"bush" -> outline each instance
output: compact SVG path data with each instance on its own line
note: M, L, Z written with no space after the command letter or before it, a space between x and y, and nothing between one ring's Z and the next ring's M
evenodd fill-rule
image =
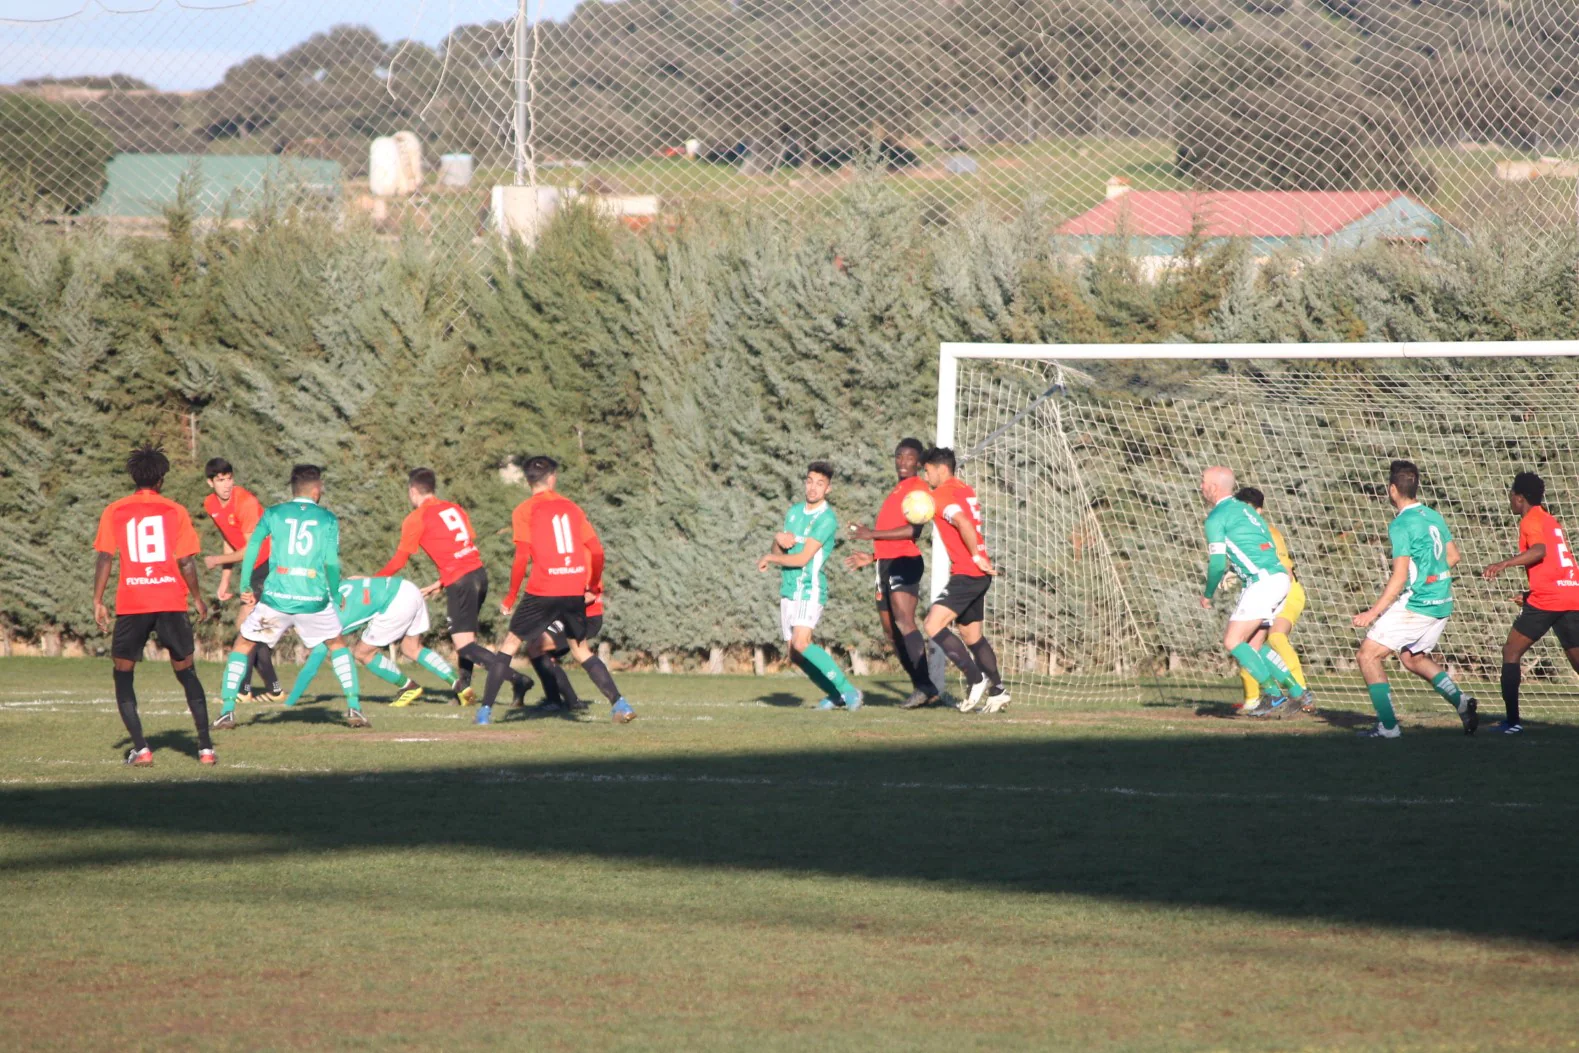
M95 201L106 185L106 167L115 150L106 131L75 106L52 102L24 93L0 92L0 171L33 195L51 200L67 212L78 212Z

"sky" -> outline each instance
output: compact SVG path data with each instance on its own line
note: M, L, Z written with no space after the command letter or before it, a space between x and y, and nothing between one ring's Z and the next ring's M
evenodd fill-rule
M512 18L517 0L0 0L0 85L32 77L122 73L141 78L164 90L194 90L217 84L227 68L255 54L277 55L318 32L342 23L367 25L386 40L415 39L432 44L442 39L453 25ZM561 20L576 6L576 0L527 0L529 17Z

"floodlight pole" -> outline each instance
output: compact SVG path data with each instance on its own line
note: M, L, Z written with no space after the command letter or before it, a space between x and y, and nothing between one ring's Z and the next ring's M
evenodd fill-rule
M527 25L527 0L518 0L514 37L514 65L515 97L514 121L515 141L515 162L514 185L519 186L527 185L527 67L526 29Z

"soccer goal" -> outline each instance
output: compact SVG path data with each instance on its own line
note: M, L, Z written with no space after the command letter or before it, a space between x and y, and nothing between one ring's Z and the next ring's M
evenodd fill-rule
M1388 574L1386 474L1391 459L1413 459L1422 470L1421 498L1444 514L1464 556L1455 574L1456 608L1441 644L1448 667L1496 713L1502 646L1525 584L1522 569L1485 582L1481 569L1517 551L1517 520L1508 507L1508 484L1518 470L1537 471L1547 482L1547 507L1562 521L1579 525L1579 347L1571 342L1427 344L1065 345L943 344L940 357L937 441L958 451L961 475L982 497L987 539L1000 575L989 598L987 628L1018 699L1233 702L1241 688L1220 643L1232 591L1207 612L1198 606L1206 559L1198 481L1203 467L1221 462L1266 495L1267 518L1284 532L1310 602L1292 636L1323 705L1368 704L1353 661L1361 634L1349 620L1377 600ZM1579 705L1579 681L1550 635L1525 656L1524 704L1531 710ZM1389 674L1407 705L1437 704L1428 688L1393 665ZM946 562L933 553L934 593L941 588Z

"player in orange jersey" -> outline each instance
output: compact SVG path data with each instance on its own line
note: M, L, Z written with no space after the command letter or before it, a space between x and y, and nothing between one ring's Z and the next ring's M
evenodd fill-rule
M457 504L436 496L436 474L429 468L415 468L408 473L408 497L414 509L404 518L396 553L375 576L388 577L395 575L419 549L432 560L440 576L438 584L422 590L425 596L442 587L447 602L448 630L458 658L459 672L455 687L458 699L464 706L476 700L471 684L473 666L490 669L496 654L476 641L480 615L490 583L468 514ZM533 681L511 670L516 700L523 698Z
M934 530L939 533L950 560L950 576L944 590L935 600L925 617L924 631L965 674L969 687L967 696L957 704L960 712L970 712L985 701L984 712L999 712L1009 703L1009 695L1001 681L996 655L982 631L986 596L996 571L987 552L979 502L973 489L955 477L956 458L951 449L934 447L923 459L925 477L932 488L935 507ZM957 622L958 638L948 630Z
M101 631L110 631L110 615L104 599L113 566L120 560L114 600L116 611L111 650L117 707L133 745L126 762L139 767L153 764L153 757L141 727L134 687L135 668L152 633L170 654L173 671L184 692L198 734L200 763L216 763L208 728L206 696L193 667L195 647L188 611L189 595L201 620L209 611L200 591L195 557L201 547L186 509L160 494L170 463L160 448L147 444L131 452L125 466L137 488L134 493L111 503L101 515L94 544L97 553L93 597L95 619Z
M230 599L230 567L242 561L251 533L263 516L262 503L249 491L235 483L233 466L226 459L217 457L206 462L205 473L211 493L204 501L204 510L220 533L224 544L224 555L207 556L204 561L208 569L223 568L215 596L221 603ZM282 702L285 696L274 667L272 648L258 643L251 653L244 678L237 697L243 702L252 700L251 675L255 667L265 683L265 699L271 702ZM259 595L268 574L269 542L265 541L249 574L243 570L244 583L241 591ZM244 623L255 605L242 602L237 625Z
M510 662L524 640L536 644L558 622L585 672L610 701L613 720L620 724L635 719L635 711L620 693L606 665L585 646L587 607L594 600L591 590L596 568L602 561L602 544L580 507L556 492L558 464L550 457L538 456L527 459L523 468L532 493L512 513L512 539L516 547L508 594L500 609L510 617L510 629L491 666L476 723L487 724L499 689L511 674ZM529 566L532 572L523 595L520 590Z
M1522 733L1519 706L1522 656L1546 633L1553 630L1572 667L1579 672L1579 572L1561 524L1544 508L1545 482L1535 473L1522 471L1515 476L1510 491L1510 508L1519 517L1519 554L1486 567L1482 576L1489 580L1514 567L1526 568L1528 588L1522 595L1522 611L1512 625L1503 649L1501 688L1507 716L1498 729L1505 734Z

